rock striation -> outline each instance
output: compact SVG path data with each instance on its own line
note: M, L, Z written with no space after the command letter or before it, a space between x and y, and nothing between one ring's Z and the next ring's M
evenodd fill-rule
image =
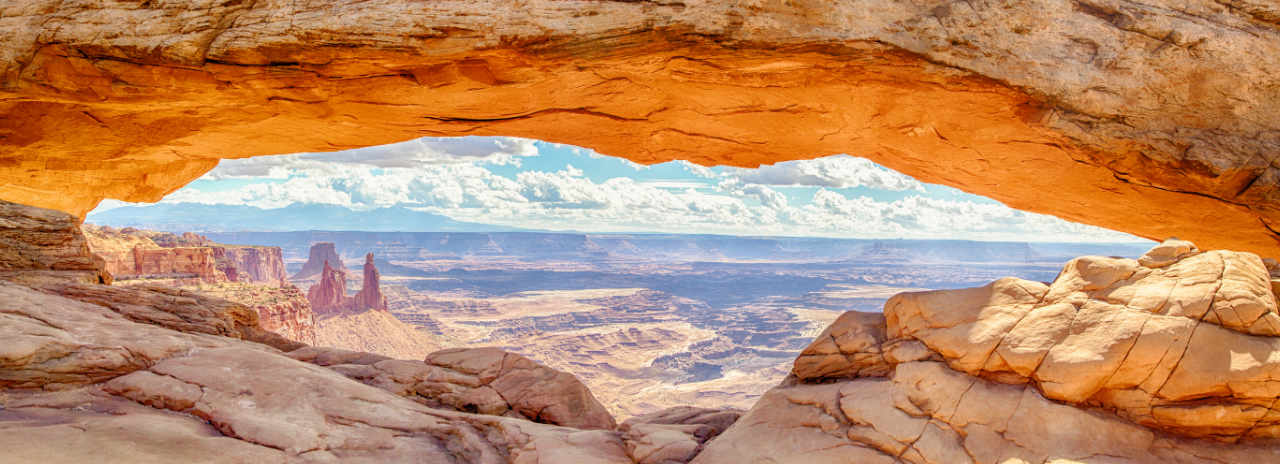
M274 286L239 283L201 286L197 291L201 294L236 302L249 307L257 312L259 324L263 329L280 335L290 340L310 345L319 343L318 327L315 315L305 294L293 285Z
M0 201L0 278L29 278L43 274L55 275L77 281L92 283L112 283L112 274L104 269L105 262L91 253L88 242L79 229L79 221L73 216L60 212Z
M219 246L213 248L215 255L215 259L224 258L232 264L232 270L227 272L228 278L233 281L263 283L284 286L288 278L283 261L281 248L277 247L233 246Z
M362 385L325 368L296 361L265 345L199 332L183 332L130 320L106 307L39 292L0 282L0 333L8 342L0 355L0 443L5 444L7 460L76 463L89 458L114 462L170 462L185 459L206 462L285 462L364 459L382 462L451 462L455 459L479 463L537 462L629 463L619 439L609 432L576 430L509 418L466 414L429 408L380 389Z
M1113 460L1117 462L1199 462L1208 457L1229 462L1268 461L1280 456L1278 364L1273 354L1280 351L1276 304L1267 267L1252 253L1198 250L1191 243L1171 240L1159 245L1137 260L1086 256L1070 261L1052 284L1007 278L981 288L907 293L891 298L882 314L849 312L841 316L798 357L790 378L772 391L692 462L750 462L753 456L772 456L780 461L841 462L1028 462ZM767 435L786 445L773 450L760 443Z
M1160 239L1180 235L1208 247L1280 254L1277 235L1279 174L1270 161L1280 145L1280 95L1273 90L1280 70L1280 22L1269 3L1253 0L1037 0L1010 5L998 2L720 2L534 1L515 8L505 2L284 1L109 4L32 0L4 9L0 58L0 198L84 214L103 198L153 202L217 165L217 158L353 149L427 136L508 135L574 144L647 164L685 157L700 164L746 166L839 153L856 153L927 182L951 185L1013 206Z
M86 226L84 230L93 253L103 258L106 270L121 281L156 280L161 279L180 284L208 284L230 282L260 283L278 286L284 285L286 278L281 250L277 247L261 247L218 244L203 236L188 232L180 235L171 233L140 230L132 228L119 229L103 226Z

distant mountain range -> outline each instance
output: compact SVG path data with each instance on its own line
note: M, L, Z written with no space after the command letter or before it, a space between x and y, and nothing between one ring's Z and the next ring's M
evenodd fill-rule
M376 253L380 270L391 261L412 261L441 258L454 259L482 256L498 256L525 259L604 260L705 261L738 260L882 263L1058 263L1080 255L1108 255L1137 257L1152 245L1148 244L1037 243L1033 242L990 242L959 240L909 240L845 239L807 237L751 237L716 235L575 233L537 231L454 220L445 216L394 207L358 212L334 205L296 204L276 210L237 205L159 204L137 207L123 207L92 214L86 220L101 225L204 234L218 243L281 246L286 258L305 258L312 242L335 242L340 253L350 253L348 259L362 258L367 251ZM309 230L322 223L326 230Z
M292 231L313 229L315 224L325 224L325 229L338 230L387 231L477 232L521 231L527 229L457 221L445 216L417 211L402 207L392 207L363 211L354 211L340 206L316 204L295 204L282 208L268 209L239 205L208 205L192 203L161 203L144 206L127 206L91 214L87 218L88 222L116 227L133 227L142 229L185 232L272 231Z
M343 258L354 259L373 251L378 258L393 261L413 261L433 259L461 259L485 256L537 260L597 261L615 259L666 261L704 261L737 260L884 263L1060 263L1080 255L1140 256L1151 244L1088 244L966 241L962 240L893 240L658 234L591 234L544 232L371 232L349 231L296 231L292 232L242 232L208 233L209 238L221 243L280 246L287 258L304 259L312 242L334 242Z

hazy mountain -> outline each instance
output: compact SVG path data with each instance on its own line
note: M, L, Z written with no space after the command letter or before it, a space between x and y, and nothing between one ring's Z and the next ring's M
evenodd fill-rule
M342 257L352 259L361 258L365 252L374 252L378 258L393 261L410 261L490 256L502 256L526 259L608 260L617 258L662 261L704 261L737 260L884 263L1061 263L1081 253L1138 257L1150 244L1049 244L1018 242L985 242L954 240L889 240L653 234L591 234L536 232L368 232L346 231L296 231L291 232L239 232L209 233L209 238L222 243L251 244L282 247L286 258L304 258L311 244L317 242L335 242Z
M319 223L332 230L482 232L527 230L510 227L455 221L445 216L417 211L402 207L393 207L362 211L354 211L340 206L316 204L294 204L283 208L269 209L238 205L207 205L188 203L161 203L147 206L128 206L91 214L87 218L88 222L116 227L130 227L179 232L274 231L287 231L306 230Z

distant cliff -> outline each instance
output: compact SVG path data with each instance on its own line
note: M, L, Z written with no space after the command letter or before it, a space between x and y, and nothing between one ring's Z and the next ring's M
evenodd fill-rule
M202 236L191 233L177 234L140 230L131 228L119 229L86 225L84 229L91 249L105 261L107 270L119 280L144 279L171 279L188 283L250 282L283 285L287 278L280 248L217 244Z
M346 269L337 253L335 244L331 242L319 242L311 244L308 260L299 272L295 274L292 278L296 280L307 279L320 274L326 264L336 269L345 273Z
M243 304L256 310L262 328L294 341L310 344L317 343L315 318L308 299L299 289L288 282L280 247L226 245L214 242L203 236L191 233L177 234L128 228L118 229L85 224L83 230L92 252L104 261L105 269L121 283L156 285L185 288Z

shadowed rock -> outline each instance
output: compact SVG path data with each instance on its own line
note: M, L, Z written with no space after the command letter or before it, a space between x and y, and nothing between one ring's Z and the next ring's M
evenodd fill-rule
M701 451L705 443L713 439L733 424L742 415L743 411L730 409L713 409L682 406L667 409L629 419L619 427L628 453L637 464L686 464Z

